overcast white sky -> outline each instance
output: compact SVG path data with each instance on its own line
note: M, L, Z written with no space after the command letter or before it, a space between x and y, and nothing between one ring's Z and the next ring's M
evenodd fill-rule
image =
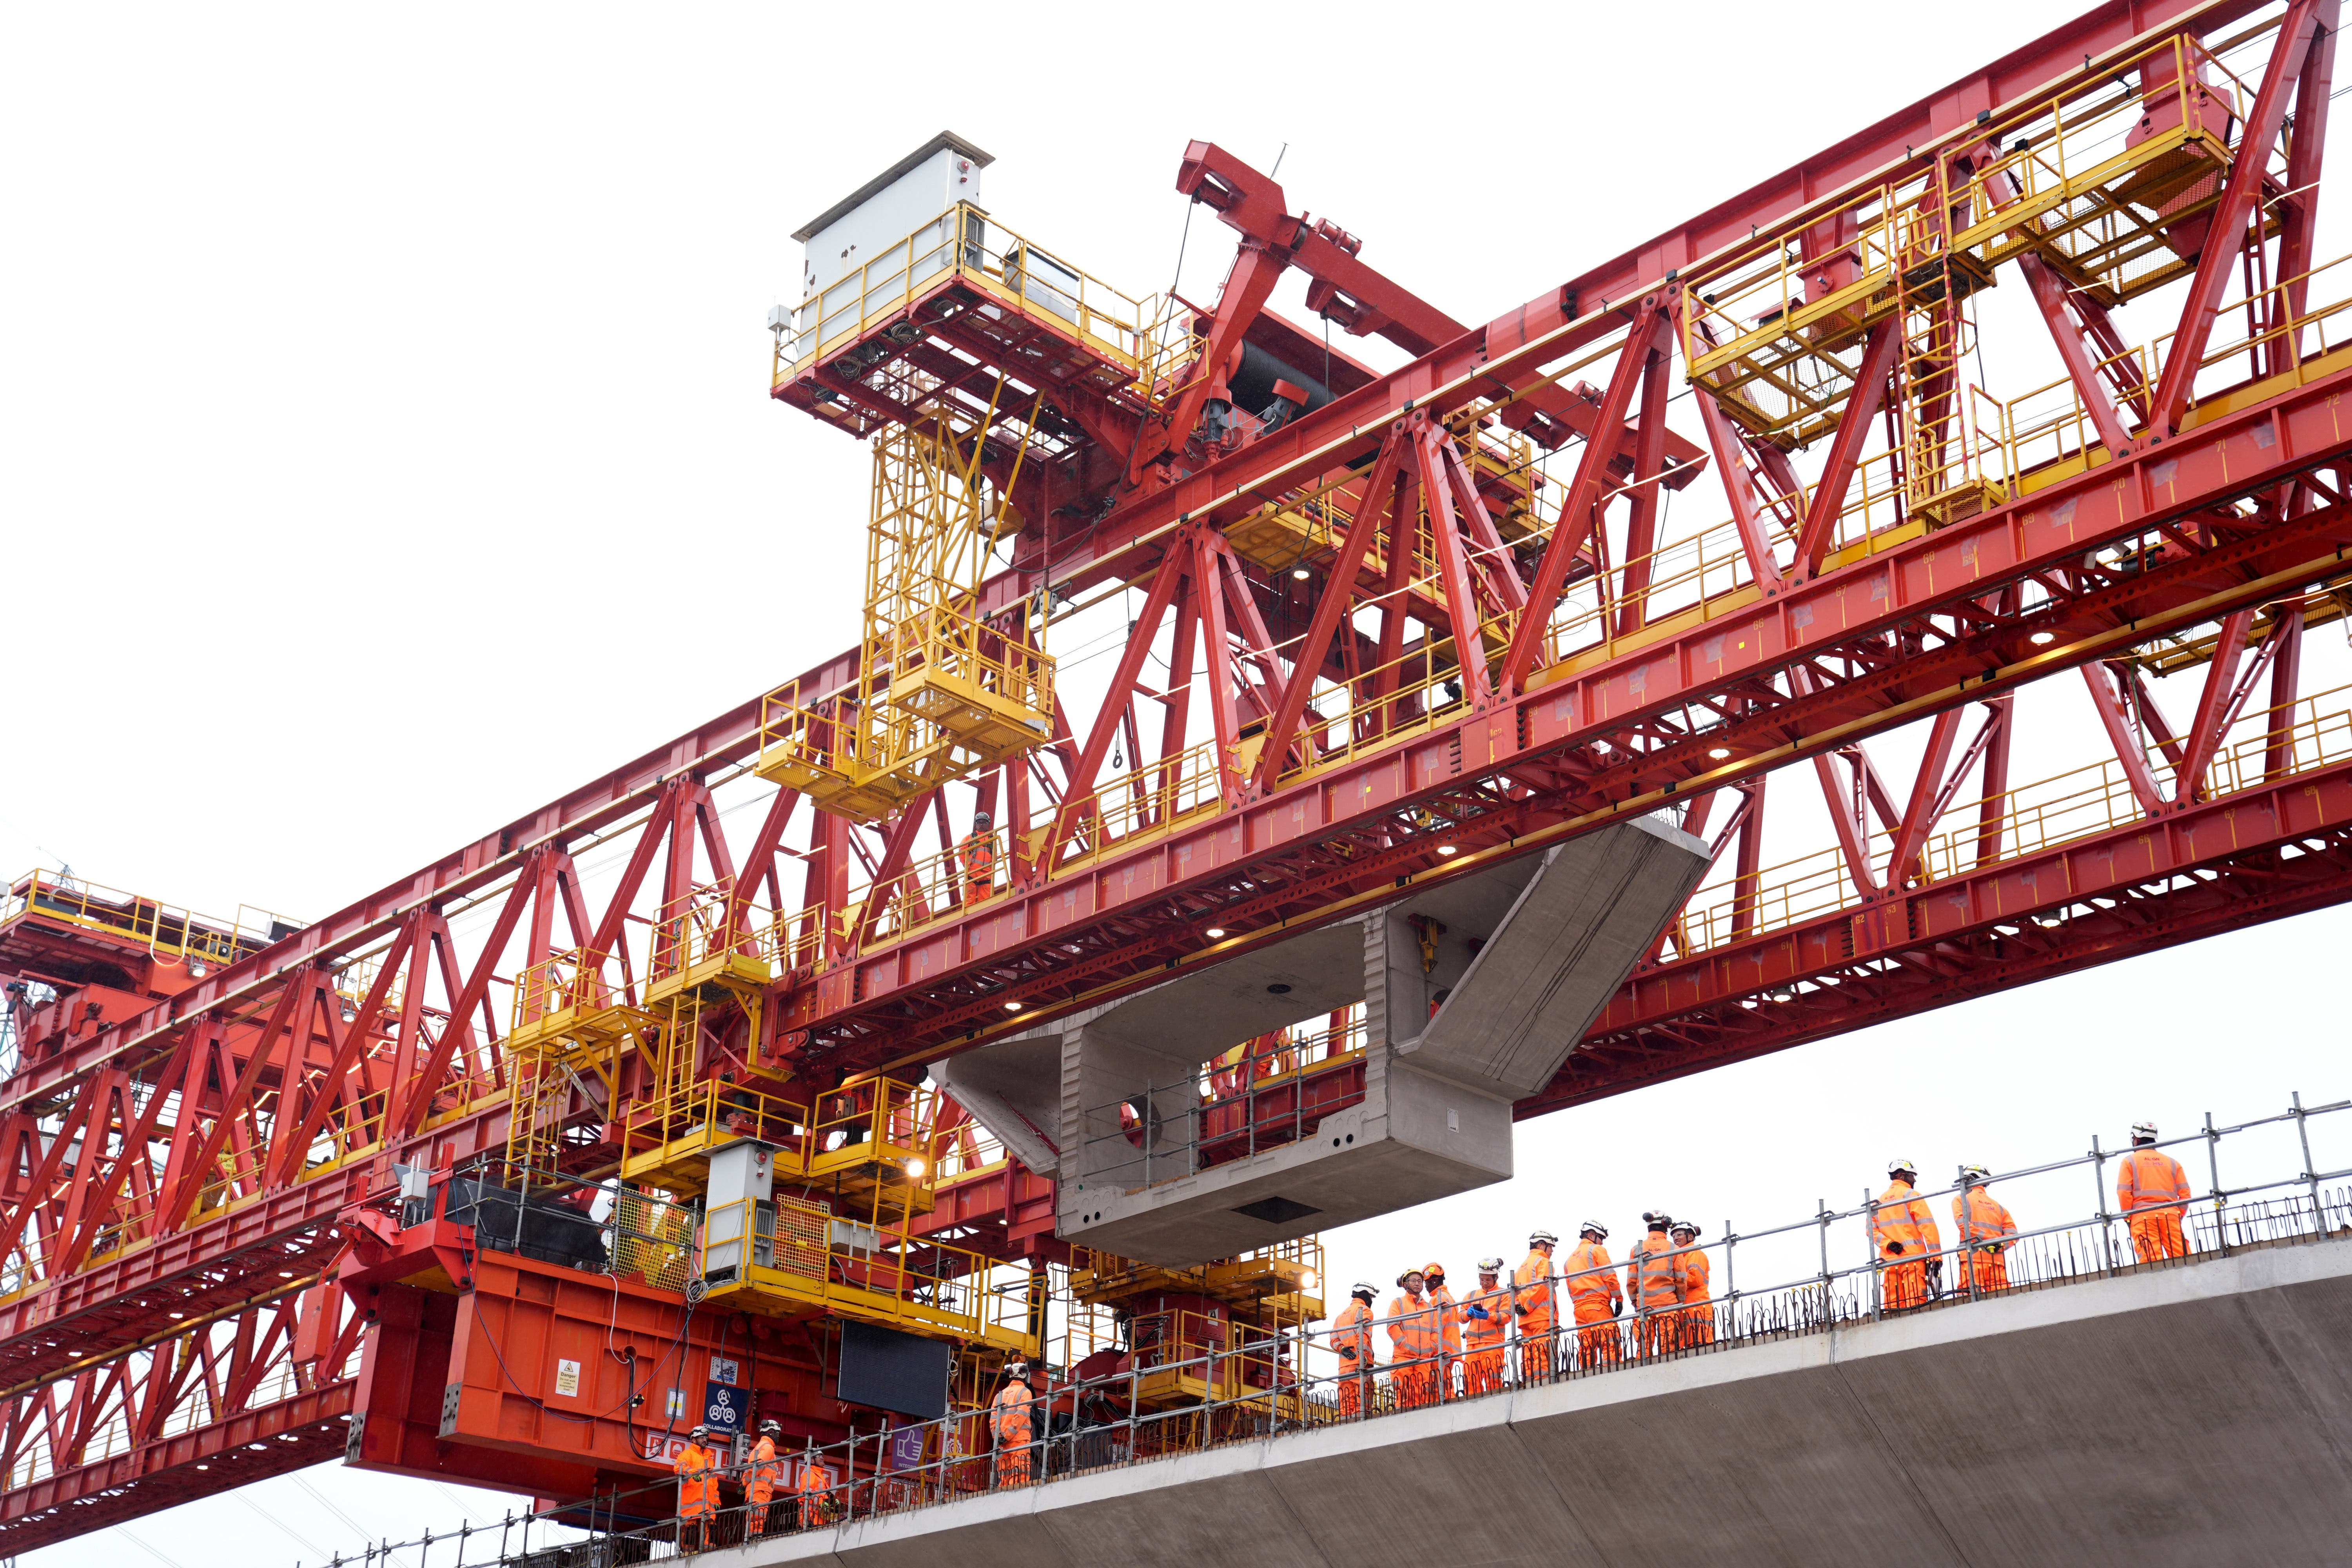
M1202 136L1279 172L1291 203L1364 237L1364 258L1467 320L1483 320L1811 152L2049 26L2050 5L1998 0L1965 8L1868 6L1868 29L1744 7L1259 5L1208 23L1142 9L757 6L12 6L0 11L0 536L14 683L0 769L0 872L41 862L211 910L330 911L852 642L867 469L861 449L767 401L767 308L792 293L800 225L942 125L990 149L989 207L1136 294L1169 284L1186 214L1171 184L1186 139ZM1334 1273L1386 1279L1434 1250L1455 1267L1592 1213L1627 1232L1652 1203L1751 1226L1853 1198L1899 1150L1933 1170L2053 1158L2148 1114L2173 1126L2346 1093L2339 970L2352 919L2340 910L2077 976L1563 1114L1522 1128L1516 1182L1332 1236ZM287 1563L457 1520L447 1489L329 1467L33 1554L40 1566ZM1196 298L1212 292L1232 247L1205 212L1192 221L1181 278ZM2082 707L2050 712L2061 733L2092 723Z

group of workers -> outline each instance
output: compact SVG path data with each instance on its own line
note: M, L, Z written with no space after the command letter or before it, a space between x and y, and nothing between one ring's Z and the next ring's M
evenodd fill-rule
M1507 1385L1506 1347L1517 1329L1519 1381L1538 1384L1574 1365L1587 1369L1710 1344L1717 1335L1710 1273L1698 1224L1656 1209L1644 1214L1645 1235L1631 1247L1622 1272L1607 1248L1608 1226L1587 1219L1563 1258L1552 1231L1533 1231L1527 1258L1506 1279L1501 1257L1479 1259L1476 1288L1456 1296L1440 1262L1406 1271L1384 1313L1376 1310L1377 1287L1359 1281L1329 1332L1342 1371L1337 1390L1339 1415L1353 1417L1373 1408L1378 1333L1388 1338L1388 1395L1399 1408L1492 1392ZM1916 1194L1916 1162L1896 1158L1869 1218L1885 1310L1923 1306L1943 1292L1942 1234L1927 1202ZM2116 1199L2140 1261L2182 1258L2189 1251L2182 1225L2191 1194L2183 1167L2156 1147L2155 1124L2137 1123L2117 1170ZM1986 1190L1989 1170L1965 1165L1950 1208L1957 1231L1958 1293L1975 1296L2008 1288L2006 1253L2018 1234L2013 1215ZM1039 1394L1028 1363L1013 1361L986 1415L998 1486L1023 1486L1032 1481ZM677 1458L681 1549L696 1549L719 1507L718 1477L728 1467L699 1425ZM779 1423L768 1419L740 1469L752 1534L777 1530L788 1507L774 1500L788 1468L776 1449ZM803 1529L825 1521L831 1479L809 1446L793 1479ZM1635 1318L1630 1350L1620 1323L1630 1302Z
M776 1439L781 1434L781 1423L770 1418L760 1422L760 1434L740 1467L728 1464L725 1449L711 1444L711 1428L699 1423L692 1428L688 1442L673 1458L673 1468L678 1479L679 1551L698 1551L721 1542L704 1540L719 1509L719 1479L731 1469L740 1475L747 1499L746 1538L775 1532L794 1513L802 1529L823 1522L827 1512L831 1476L818 1461L813 1440L805 1447L793 1482L798 1507L776 1502L777 1490L787 1474L787 1461L780 1458Z
M1645 1236L1632 1247L1622 1274L1607 1248L1608 1226L1583 1221L1576 1243L1554 1268L1559 1238L1548 1229L1531 1233L1528 1256L1504 1282L1502 1258L1480 1259L1477 1289L1456 1297L1441 1263L1433 1262L1398 1277L1399 1294L1381 1311L1375 1284L1359 1281L1332 1326L1331 1342L1339 1362L1339 1410L1346 1417L1370 1408L1379 1361L1375 1336L1386 1334L1389 1398L1402 1408L1500 1389L1506 1382L1505 1347L1516 1326L1520 1380L1536 1384L1573 1364L1586 1369L1710 1344L1717 1333L1709 1267L1697 1224L1657 1209L1644 1214ZM1888 1184L1871 1210L1869 1224L1885 1311L1921 1307L1944 1292L1942 1233L1927 1202L1916 1194L1916 1162L1900 1157L1888 1163ZM2179 1163L2155 1147L2157 1127L2141 1121L2118 1165L2116 1196L2140 1261L2182 1258L2189 1251L2182 1226L2191 1192ZM2014 1216L1987 1191L1990 1171L1969 1164L1949 1205L1957 1232L1955 1292L1972 1297L2009 1288L2006 1254L2018 1235ZM1619 1325L1630 1302L1635 1316L1631 1342Z

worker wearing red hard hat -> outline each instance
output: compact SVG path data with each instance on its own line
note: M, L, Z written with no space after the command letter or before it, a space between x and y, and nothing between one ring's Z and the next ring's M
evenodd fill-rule
M1447 1286L1443 1264L1433 1261L1423 1268L1427 1295L1438 1310L1441 1359L1437 1388L1441 1398L1452 1397L1457 1384L1457 1375L1463 1353L1463 1319L1461 1304Z

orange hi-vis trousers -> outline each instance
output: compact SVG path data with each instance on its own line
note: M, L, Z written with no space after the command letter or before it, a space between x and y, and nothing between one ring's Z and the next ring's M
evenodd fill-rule
M1549 1380L1552 1375L1556 1337L1551 1322L1548 1319L1540 1322L1531 1317L1521 1321L1519 1348L1519 1367L1522 1383L1530 1384Z
M1575 1309L1579 1363L1586 1369L1617 1363L1623 1359L1623 1344L1617 1323L1602 1302L1579 1300Z
M2143 1209L2127 1216L2132 1244L2137 1259L2142 1262L2188 1257L2189 1249L2185 1237L2180 1211L2174 1207Z
M1505 1382L1504 1351L1498 1343L1490 1348L1474 1348L1464 1357L1465 1394L1472 1395L1493 1392L1501 1388Z
M1930 1300L1927 1285L1925 1259L1895 1263L1882 1272L1882 1304L1885 1310L1896 1310L1926 1305Z
M1960 1258L1959 1289L1980 1295L2005 1289L2008 1286L2005 1252L1990 1248L1970 1247L1963 1252Z

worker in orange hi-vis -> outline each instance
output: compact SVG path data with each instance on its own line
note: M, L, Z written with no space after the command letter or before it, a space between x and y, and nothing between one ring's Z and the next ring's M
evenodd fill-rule
M1398 1408L1413 1408L1435 1403L1437 1397L1441 1341L1438 1306L1425 1295L1425 1276L1414 1268L1399 1277L1398 1283L1403 1294L1391 1302L1384 1322L1391 1343L1391 1387Z
M824 1521L828 1510L830 1477L818 1459L813 1437L806 1440L795 1481L798 1507L798 1522L803 1529L814 1528Z
M1513 1273L1513 1314L1518 1329L1520 1378L1527 1384L1549 1380L1552 1373L1559 1321L1553 1257L1558 1239L1554 1233L1540 1229L1530 1233L1528 1255Z
M1512 1292L1498 1282L1504 1261L1497 1256L1477 1260L1478 1288L1461 1305L1465 1349L1464 1390L1466 1396L1499 1390L1505 1384L1505 1343L1511 1318Z
M964 903L968 907L990 897L993 891L996 847L991 813L981 811L974 815L972 830L958 844L957 856L964 884Z
M1576 1331L1578 1365L1587 1370L1621 1361L1623 1345L1614 1321L1622 1314L1623 1300L1612 1258L1604 1245L1609 1229L1599 1222L1588 1219L1580 1224L1578 1242L1565 1258L1562 1272Z
M2135 1253L2139 1262L2186 1257L2189 1252L2182 1224L2192 1192L2181 1164L2155 1147L2157 1129L2153 1122L2143 1121L2132 1127L2132 1149L2120 1161L2116 1186L2118 1204L2127 1221Z
M718 1506L717 1453L705 1444L710 1431L707 1426L698 1425L691 1429L687 1445L678 1451L672 1464L678 1479L678 1545L681 1552L702 1551L707 1522L714 1516Z
M1376 1286L1360 1280L1352 1287L1350 1302L1333 1321L1331 1343L1339 1363L1338 1406L1341 1418L1354 1418L1366 1412L1376 1362L1374 1334Z
M1671 1217L1662 1209L1644 1212L1646 1234L1631 1250L1626 1273L1628 1289L1637 1313L1639 1353L1647 1357L1677 1349L1675 1334L1678 1322L1676 1314L1683 1299L1684 1267L1669 1234Z
M990 1428L994 1448L996 1482L1000 1488L1026 1486L1031 1479L1034 1430L1034 1394L1026 1363L1017 1360L1005 1365L1006 1379L991 1405Z
M1688 1349L1714 1342L1716 1328L1710 1286L1710 1264L1704 1250L1696 1243L1701 1230L1696 1222L1679 1217L1672 1222L1669 1232L1682 1273L1680 1291L1682 1304L1675 1315L1675 1339L1678 1348Z
M775 1438L781 1432L781 1425L772 1417L760 1423L760 1435L749 1453L745 1473L748 1499L747 1519L750 1530L760 1536L772 1532L777 1510L773 1500L778 1484L784 1473L783 1464L778 1459Z
M1871 1217L1871 1233L1877 1256L1891 1262L1882 1272L1882 1306L1889 1311L1926 1305L1941 1286L1940 1234L1928 1204L1916 1195L1916 1163L1898 1157L1886 1167L1890 1184L1879 1197Z
M2005 1253L2016 1233L2016 1225L2009 1210L1985 1190L1991 1173L1980 1165L1961 1166L1958 1176L1961 1190L1951 1203L1960 1256L1957 1289L1980 1295L2007 1289Z
M1447 1287L1444 1265L1431 1261L1423 1270L1427 1295L1438 1311L1441 1358L1437 1390L1441 1398L1453 1397L1457 1384L1457 1375L1463 1351L1463 1316L1460 1303Z

